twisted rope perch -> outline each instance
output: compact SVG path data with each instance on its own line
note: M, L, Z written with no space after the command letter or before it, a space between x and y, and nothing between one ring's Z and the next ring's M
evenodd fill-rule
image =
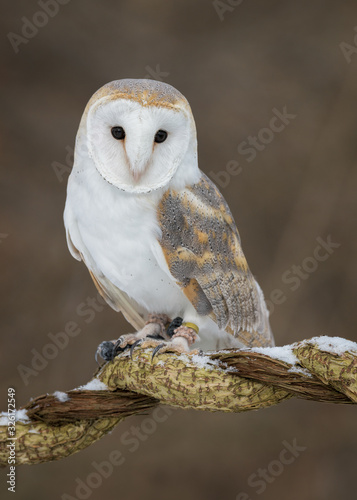
M67 401L61 401L54 395L39 396L24 406L29 421L16 421L16 464L35 464L63 458L79 451L92 444L114 428L120 421L131 415L142 413L160 404L181 408L214 411L239 412L268 407L295 396L299 398L332 403L357 403L357 344L337 337L317 337L281 348L274 348L218 351L208 355L164 353L151 360L153 343L148 340L134 351L133 359L125 352L98 370L95 378L107 386L108 390L74 390L67 392ZM0 465L7 465L9 453L7 425L0 425Z

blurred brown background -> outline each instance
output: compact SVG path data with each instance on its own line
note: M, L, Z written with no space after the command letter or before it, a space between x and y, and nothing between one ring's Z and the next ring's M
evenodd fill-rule
M122 318L107 307L89 306L87 300L97 295L85 266L74 261L67 249L62 219L71 152L81 114L93 91L109 81L126 77L162 79L178 88L190 101L198 128L200 168L227 181L227 162L239 162L240 173L231 177L222 191L234 213L250 267L261 285L273 311L271 321L278 345L322 334L343 336L356 341L357 308L354 302L357 286L356 191L357 187L356 146L357 49L354 40L357 21L357 2L272 0L243 2L167 1L72 1L53 9L48 22L38 1L9 2L1 19L2 87L1 153L2 179L0 241L1 263L1 408L5 410L7 386L16 387L18 407L39 394L72 388L86 382L95 370L94 353L99 342L131 330ZM141 439L135 452L122 436L148 417L131 417L94 446L62 461L17 469L17 500L60 498L66 493L78 499L77 481L95 481L93 462L107 461L112 450L120 450L126 459L102 484L82 493L82 498L213 499L287 499L324 500L356 498L355 479L357 464L356 408L292 400L278 406L253 413L230 415L178 410ZM51 343L49 334L61 333L69 321L76 321L82 331L45 366L25 378L20 376L19 365L30 368L34 355ZM307 449L281 471L275 461L284 447L283 441L294 442ZM237 150L240 143L260 134L266 143L251 162ZM283 111L297 116L279 132L264 131L276 111ZM313 260L319 237L326 241L329 236L338 245L324 262ZM268 467L275 474L259 488L249 477ZM32 29L24 18L44 26ZM25 37L25 42L7 35L11 32ZM6 484L2 481L0 496L6 497ZM305 266L304 272L292 266Z

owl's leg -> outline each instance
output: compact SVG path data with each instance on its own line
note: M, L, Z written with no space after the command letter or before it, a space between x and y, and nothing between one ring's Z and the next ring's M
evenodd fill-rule
M153 352L152 359L156 356L159 351L163 353L163 352L170 351L181 353L185 353L190 352L192 346L197 339L198 335L197 334L198 330L197 326L190 323L183 323L181 318L175 318L175 319L170 326L173 325L174 321L181 320L179 326L172 328L170 333L170 327L167 332L171 339L170 341L161 343L155 347Z
M110 361L118 354L130 346L134 347L148 337L157 340L164 340L167 338L166 329L170 324L171 322L170 318L165 314L150 314L143 328L137 332L123 335L116 341L106 341L101 343L98 347L95 358L97 359L98 354L106 361Z
M170 318L165 314L150 314L148 318L144 327L136 333L123 335L117 340L116 345L122 349L128 345L132 345L133 343L143 339L147 337L156 338L164 340L166 335L166 328L171 322Z

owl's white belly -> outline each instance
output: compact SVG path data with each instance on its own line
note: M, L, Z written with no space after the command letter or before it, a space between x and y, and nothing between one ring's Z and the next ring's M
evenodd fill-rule
M106 231L102 225L100 233L93 234L80 224L79 229L83 237L84 243L89 250L95 263L103 274L118 288L123 291L149 312L164 312L171 315L177 307L181 312L188 301L176 283L162 270L158 264L152 248L156 243L153 234L147 231L142 220L147 218L135 213L134 209L130 216L125 220L113 215L111 226L116 229Z
M66 225L69 229L74 244L92 265L118 288L125 292L149 312L165 312L170 315L178 311L182 314L185 309L192 307L175 281L159 265L157 260L159 251L158 239L160 232L156 218L158 194L137 196L122 192L107 183L95 173L82 184L80 174L72 176L69 183L65 217Z

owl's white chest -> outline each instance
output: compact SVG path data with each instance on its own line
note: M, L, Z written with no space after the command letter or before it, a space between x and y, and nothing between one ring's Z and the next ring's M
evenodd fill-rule
M170 313L176 313L177 309L184 310L188 303L187 299L170 275L158 263L160 251L158 240L160 233L156 216L157 205L160 198L160 193L138 196L123 192L110 185L94 170L89 173L87 168L86 175L80 171L72 173L68 186L68 193L65 214L65 221L75 247L83 254L87 263L106 277L114 285L125 292L143 307L151 312L157 311Z

